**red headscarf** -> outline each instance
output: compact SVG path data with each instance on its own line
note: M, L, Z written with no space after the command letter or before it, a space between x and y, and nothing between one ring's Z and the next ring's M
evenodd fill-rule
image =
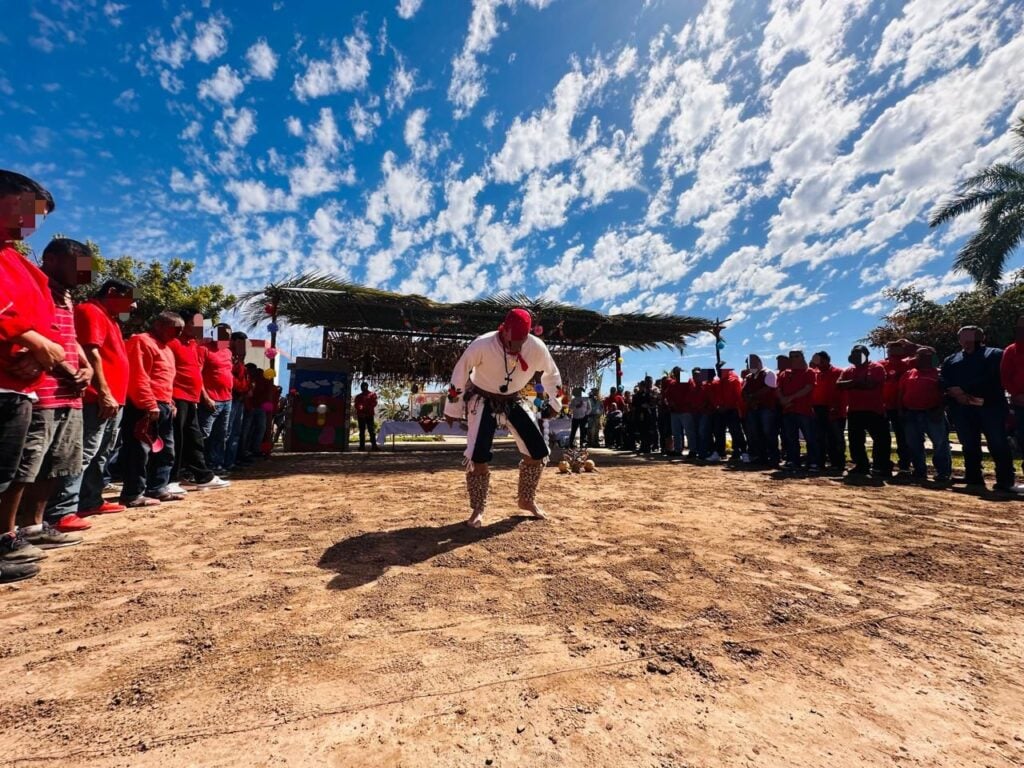
M509 311L504 320L499 326L499 332L507 331L512 340L517 341L523 341L529 336L532 326L532 318L529 312L523 308L516 308ZM521 354L518 357L520 365L524 371L528 370L528 364Z

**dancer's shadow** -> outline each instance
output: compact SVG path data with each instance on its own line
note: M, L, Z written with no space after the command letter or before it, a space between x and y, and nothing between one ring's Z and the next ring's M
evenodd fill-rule
M432 526L418 526L386 531L364 533L343 540L331 546L323 553L318 564L323 569L338 572L328 585L329 589L347 590L374 581L392 566L403 566L422 562L447 552L509 532L529 518L524 516L506 518L478 529L469 528L462 522L438 527Z

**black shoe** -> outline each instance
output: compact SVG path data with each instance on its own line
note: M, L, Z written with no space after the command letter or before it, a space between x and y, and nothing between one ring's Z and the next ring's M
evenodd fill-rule
M0 583L9 583L26 579L36 576L40 570L39 565L33 562L22 563L4 562L0 561Z

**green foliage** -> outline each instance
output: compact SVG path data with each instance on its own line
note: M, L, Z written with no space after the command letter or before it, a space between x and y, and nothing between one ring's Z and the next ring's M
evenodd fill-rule
M943 305L925 298L924 293L916 288L891 289L885 295L898 304L897 308L869 333L866 341L874 347L883 347L887 342L905 338L918 344L934 347L941 359L959 349L956 330L966 325L976 325L986 329L988 346L1004 347L1014 341L1015 325L1018 317L1024 315L1024 269L1012 274L1008 287L1000 293L993 293L981 288L961 293Z
M382 419L396 419L405 408L402 402L402 398L406 395L408 388L405 384L387 383L381 383L376 390L378 396L379 410L378 412Z
M77 288L75 300L83 300L99 287L106 279L117 278L129 281L136 286L137 322L144 327L155 314L166 309L175 310L195 309L208 318L217 320L221 312L235 303L235 297L229 294L218 284L193 285L190 280L195 267L194 262L173 257L167 264L155 260L147 262L127 256L111 259L102 256L98 245L90 240L87 244L94 256L93 283Z
M962 247L954 263L954 268L971 276L981 290L994 295L998 290L1005 265L1010 255L1024 240L1024 117L1011 129L1015 137L1014 162L995 164L984 169L959 184L953 195L941 203L930 216L929 225L934 227L977 209L981 211L979 229Z

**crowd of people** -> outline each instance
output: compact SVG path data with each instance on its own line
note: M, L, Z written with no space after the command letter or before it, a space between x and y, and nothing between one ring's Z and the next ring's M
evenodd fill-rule
M35 576L47 550L80 544L93 516L182 501L187 493L228 488L228 473L269 452L274 412L279 409L280 390L255 364L245 362L248 337L224 324L214 326L214 338L205 338L206 321L197 311L162 311L150 320L149 329L125 337L124 326L135 308L134 285L120 279L107 279L84 301L73 303L72 292L93 282L91 252L82 242L57 237L43 249L40 269L14 246L34 231L40 219L54 210L54 199L40 184L15 172L0 171L0 512L0 583ZM117 502L103 498L119 481Z
M686 380L678 367L657 382L648 376L630 391L614 386L603 399L596 389L585 395L578 389L568 406L573 419L570 444L579 439L581 447L600 445L595 432L603 416L604 446L643 454L660 453L702 463L728 462L794 471L892 479L895 473L911 480L928 481L926 436L931 444L932 483L954 483L949 429L955 430L963 451L964 475L960 480L973 489L984 489L982 439L995 466L995 491L1011 494L1024 494L1024 485L1016 485L1010 435L1020 448L1024 445L1024 316L1017 323L1016 340L1004 349L986 346L984 329L972 325L958 330L959 350L940 363L933 348L902 340L888 343L884 360L872 361L867 346L853 346L846 367L836 367L827 351L815 352L808 363L802 350L776 357L775 369L767 368L757 355L748 356L746 368L739 373L721 364L712 369L694 369Z

